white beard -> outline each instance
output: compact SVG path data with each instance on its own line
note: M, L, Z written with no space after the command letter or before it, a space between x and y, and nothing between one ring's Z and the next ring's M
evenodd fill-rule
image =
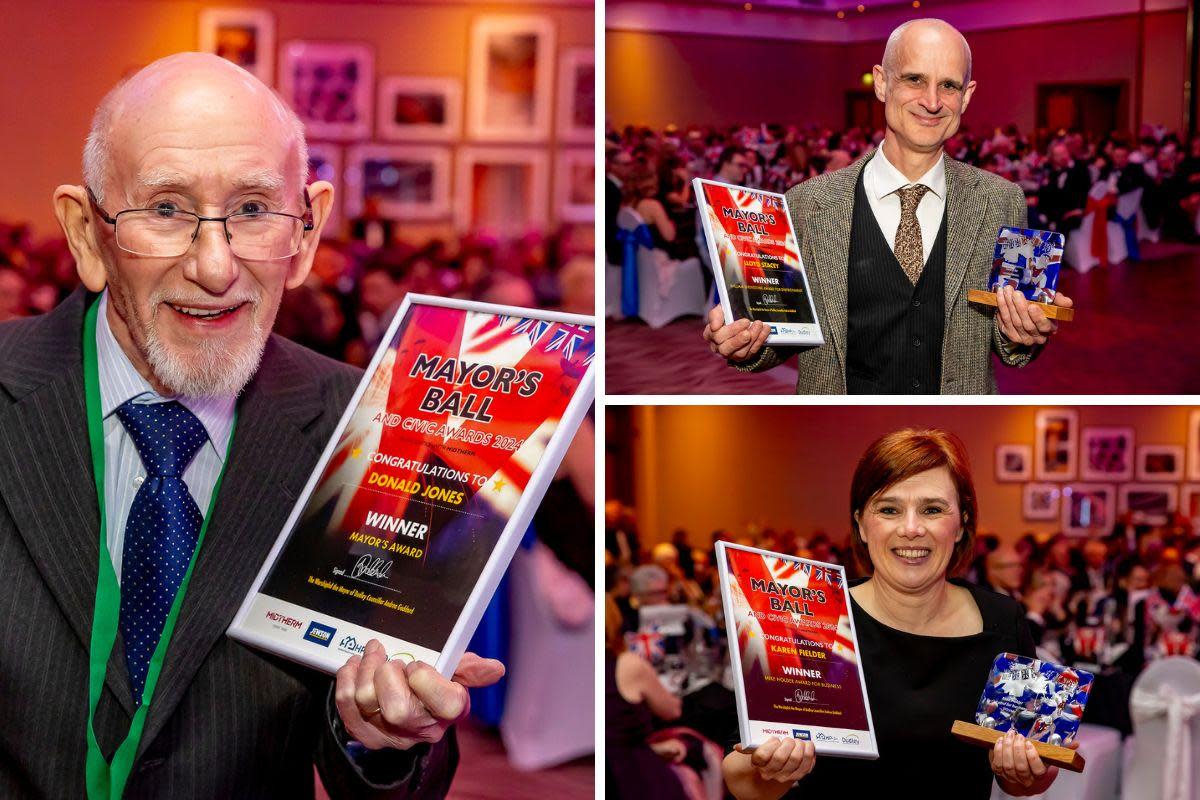
M205 397L239 395L253 377L259 366L269 333L255 316L251 335L238 342L238 346L230 349L224 341L213 339L200 339L186 356L175 351L162 341L153 320L146 328L145 357L158 380L179 395L194 397Z

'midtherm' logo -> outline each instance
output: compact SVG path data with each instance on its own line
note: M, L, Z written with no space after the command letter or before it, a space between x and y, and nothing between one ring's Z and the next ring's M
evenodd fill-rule
M336 631L335 628L313 621L310 625L303 637L304 639L318 644L327 647L329 646Z

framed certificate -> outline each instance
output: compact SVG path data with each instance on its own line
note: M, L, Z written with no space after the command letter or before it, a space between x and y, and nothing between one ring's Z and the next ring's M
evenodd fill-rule
M591 318L409 294L401 306L316 467L228 631L235 639L332 674L375 637L384 643L390 658L424 661L450 677L593 398L594 323Z
M733 674L741 743L749 750L771 737L813 740L817 753L871 759L879 757L859 654L851 605L843 567L723 542L716 542L717 560Z
M770 324L769 344L820 345L824 343L795 234L783 195L703 179L694 178L693 187L719 296L727 323L744 317Z

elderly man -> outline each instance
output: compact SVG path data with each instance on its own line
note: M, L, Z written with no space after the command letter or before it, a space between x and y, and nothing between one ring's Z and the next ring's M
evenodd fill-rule
M30 797L312 797L314 760L332 797L424 797L445 795L458 755L448 727L468 709L466 686L497 681L502 665L467 655L453 683L425 664L392 662L377 640L346 664L335 680L240 645L223 635L357 384L357 372L269 334L283 293L305 280L332 203L332 187L323 181L306 188L306 147L300 121L263 85L245 71L213 56L184 53L155 62L109 93L97 110L84 152L84 185L58 187L53 202L85 287L44 317L0 326L0 572L10 644L0 658L7 724L0 729L0 795Z
M798 393L853 394L995 393L991 352L1009 366L1023 366L1033 359L1057 327L1038 307L1006 288L1000 295L998 309L967 303L968 289L986 289L997 231L1004 225L1025 226L1026 206L1022 191L1012 183L947 157L942 146L955 132L974 91L969 47L959 32L941 20L923 19L903 24L890 35L881 65L873 67L875 94L885 105L886 132L882 145L850 166L794 186L786 195L826 343L805 351L764 345L770 326L744 319L725 322L720 307L711 310L704 335L710 347L741 371L770 369L798 351ZM1071 300L1058 293L1055 304L1070 308Z

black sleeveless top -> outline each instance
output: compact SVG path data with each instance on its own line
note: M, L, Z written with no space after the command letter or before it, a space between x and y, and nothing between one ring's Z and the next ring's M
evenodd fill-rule
M1023 610L1014 599L954 578L951 583L969 589L984 621L981 633L960 637L934 637L917 635L891 628L872 618L851 598L871 711L880 757L872 761L818 755L815 769L785 796L789 798L871 797L972 800L990 798L993 775L989 765L987 748L965 744L949 735L954 720L972 721L995 656L1004 651L1034 656L1034 644L1025 623Z

